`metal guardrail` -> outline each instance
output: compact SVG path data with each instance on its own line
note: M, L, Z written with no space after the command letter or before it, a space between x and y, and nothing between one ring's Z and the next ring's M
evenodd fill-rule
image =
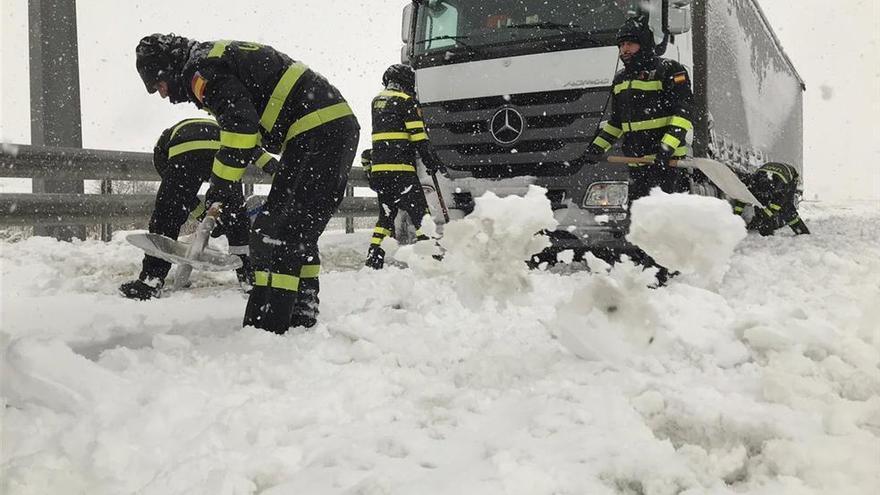
M153 167L151 154L133 152L4 144L0 148L0 178L42 178L94 180L159 181L160 177ZM155 195L105 194L0 194L0 225L13 225L17 226L128 223L149 220L155 201ZM352 168L348 191L336 216L349 219L378 216L377 199L351 196L353 187L367 187L366 177L361 167ZM242 179L245 184L269 184L272 177L250 168ZM347 225L354 225L350 219Z

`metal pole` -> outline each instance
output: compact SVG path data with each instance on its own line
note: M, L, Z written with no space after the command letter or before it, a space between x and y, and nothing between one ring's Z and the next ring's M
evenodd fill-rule
M29 55L31 114L31 141L32 145L82 147L82 134L76 15L76 0L29 0ZM63 180L46 179L33 181L33 193L83 193L83 182L79 180ZM55 227L35 227L35 235L52 235L61 240L69 240L73 238L85 239L85 226L64 225Z
M354 221L354 217L348 216L345 219L345 232L348 234L354 233L355 229ZM346 185L345 196L346 197L350 198L354 196L354 187L350 185Z

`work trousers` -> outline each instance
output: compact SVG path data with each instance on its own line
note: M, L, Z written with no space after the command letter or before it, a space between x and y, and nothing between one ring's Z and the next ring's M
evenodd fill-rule
M320 258L318 239L342 201L359 140L359 127L355 118L350 116L327 123L289 141L281 157L279 170L274 177L269 195L251 230L251 258L255 273L255 284L248 301L243 324L283 335L291 326L313 326L318 315Z
M379 215L370 244L378 247L385 237L393 235L395 219L400 211L407 212L419 236L423 217L429 210L426 198L417 174L412 172L380 172L374 174L370 181L370 185L378 195Z

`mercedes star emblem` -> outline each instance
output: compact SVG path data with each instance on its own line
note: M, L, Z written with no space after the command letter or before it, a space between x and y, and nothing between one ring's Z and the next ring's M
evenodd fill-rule
M490 120L490 131L494 139L499 143L503 145L510 145L516 142L522 135L525 128L525 120L522 114L512 107L504 107L497 111Z

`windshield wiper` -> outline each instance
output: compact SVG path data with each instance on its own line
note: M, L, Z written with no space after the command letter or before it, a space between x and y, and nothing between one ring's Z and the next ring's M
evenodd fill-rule
M512 29L528 29L539 30L543 29L556 30L562 33L574 35L592 42L595 43L600 43L600 41L594 37L594 33L580 30L581 26L574 24L568 24L552 22L547 21L547 22L516 24L502 26L503 28Z
M435 41L450 40L455 41L456 44L464 47L468 49L470 53L478 55L483 54L473 46L461 40L469 38L469 36L443 35L439 36L416 41L415 44L424 44L429 43Z

